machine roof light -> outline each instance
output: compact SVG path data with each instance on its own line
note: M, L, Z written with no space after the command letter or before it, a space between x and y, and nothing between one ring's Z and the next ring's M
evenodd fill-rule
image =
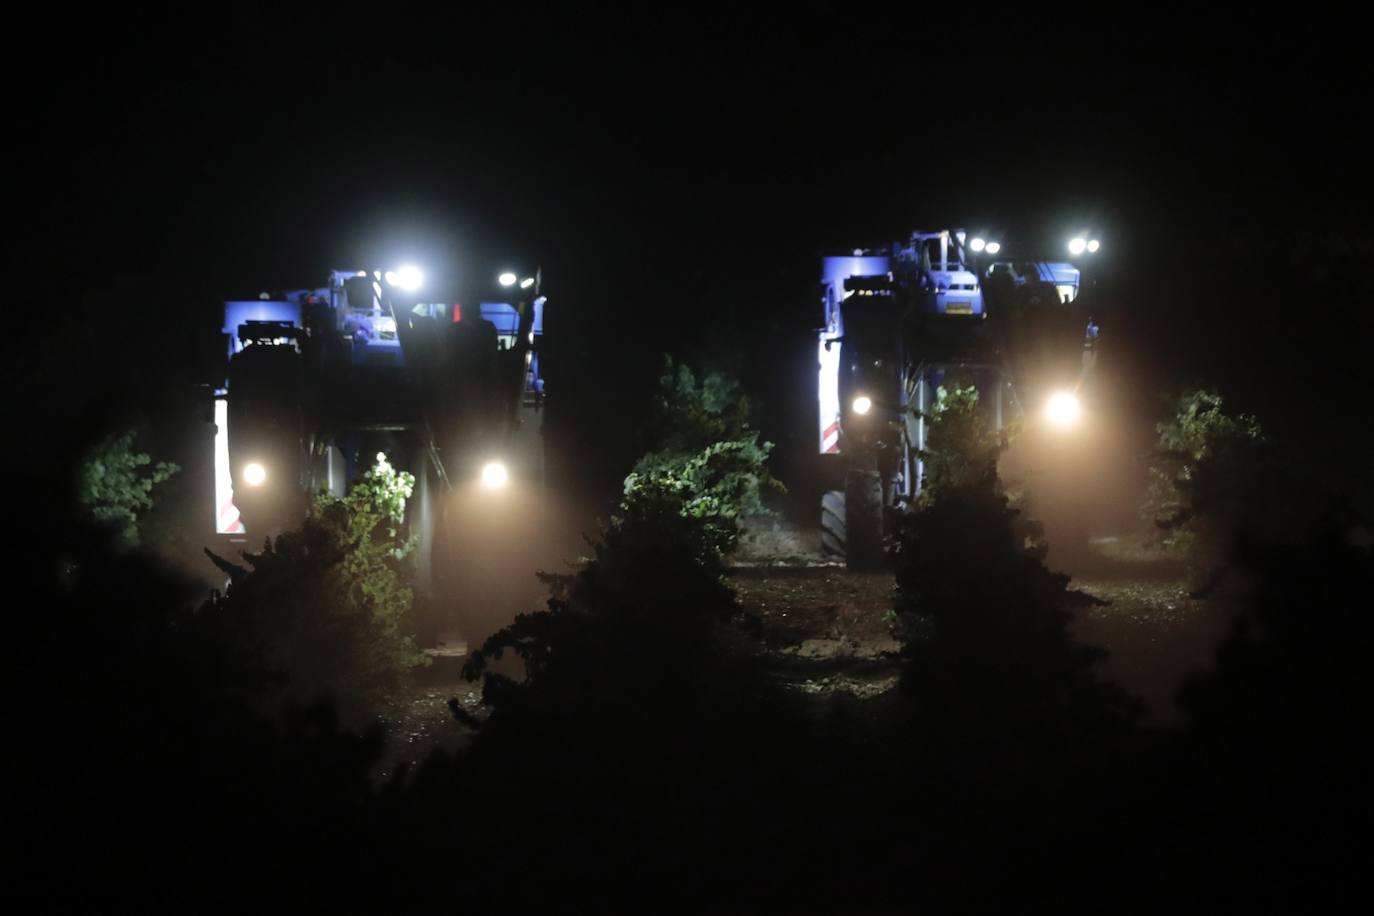
M509 271L501 273L498 277L498 281L502 287L506 287L513 286L517 281L517 275Z
M986 250L988 254L996 255L1000 250L1000 243L994 241L986 243Z
M973 252L978 253L982 252L987 246L985 240L980 237L974 237L970 243L970 247Z
M392 282L396 286L409 292L413 292L419 289L423 284L423 275L419 269L409 264L398 269L394 274L395 280L391 281L391 274L388 274L388 282Z

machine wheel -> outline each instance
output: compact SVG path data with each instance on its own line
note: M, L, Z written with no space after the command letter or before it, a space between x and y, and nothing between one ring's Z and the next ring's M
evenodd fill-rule
M453 628L447 614L454 592L452 565L454 554L449 526L437 485L430 495L432 502L427 563L428 581L423 591L417 591L417 607L423 606L423 616L416 623L423 648L438 645L441 633Z
M852 468L847 472L844 491L829 491L823 494L821 510L821 541L823 553L829 556L843 558L852 568L876 568L883 564L886 553L884 539L884 491L882 478L874 468Z
M821 538L822 550L825 555L840 558L847 558L847 546L845 516L845 494L841 491L827 491L822 498L821 521Z
M846 559L849 566L856 569L871 569L881 567L886 557L884 538L883 483L876 466L856 466L852 463L846 476L844 498L846 545Z

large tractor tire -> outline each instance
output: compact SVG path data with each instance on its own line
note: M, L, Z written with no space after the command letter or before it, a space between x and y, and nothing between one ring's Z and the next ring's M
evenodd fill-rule
M845 480L845 500L846 559L849 567L856 569L878 569L884 564L886 553L884 533L883 492L882 479L876 467L857 466L851 464Z
M823 494L821 517L821 536L822 550L825 555L841 559L847 559L847 543L845 517L845 495L843 491L829 491Z
M852 468L847 472L844 491L828 491L822 497L821 526L822 550L826 555L844 559L850 567L858 569L878 568L884 563L885 554L882 480L875 468Z

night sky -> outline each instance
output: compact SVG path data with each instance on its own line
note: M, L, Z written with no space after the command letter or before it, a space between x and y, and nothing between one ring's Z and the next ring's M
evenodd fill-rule
M862 911L867 896L906 912L948 893L954 912L1033 911L1335 911L1369 885L1369 698L1374 274L1370 29L1311 7L1251 7L1210 24L1205 6L1114 5L1115 21L1091 21L1087 3L1018 11L946 4L572 5L553 13L478 2L437 14L397 1L344 12L299 13L276 4L50 5L6 16L8 286L0 367L8 591L6 692L10 893L42 910L201 909L240 894L262 909L410 912L429 900L502 915L591 901L632 911ZM362 527L363 510L322 506L297 536L214 537L214 386L224 381L223 300L322 286L330 269L421 267L427 301L476 302L503 270L542 270L545 479L473 498L476 481L411 493L410 525ZM1089 229L1103 248L1084 264L1102 334L1083 424L1019 439L999 468L901 518L891 573L819 565L822 492L843 485L843 467L817 457L818 256L958 226L1002 240L1006 257L1065 261L1068 236ZM639 456L664 353L738 377L785 486L721 575L722 516L689 519L651 485L603 529ZM1179 488L1191 551L1138 550L1149 453L1172 396L1195 384L1219 389L1229 410L1255 414L1276 449L1235 446ZM137 514L142 548L121 547L101 515L130 489L96 463L99 441L128 430L153 460L180 465ZM289 465L257 499L298 507ZM1141 720L1117 684L1187 721ZM851 546L880 519L872 507L844 513ZM381 444L398 466L423 454L399 432ZM516 679L527 651L532 679L468 681L477 667ZM422 676L415 644L442 649Z
M1066 31L1056 18L951 23L952 42L932 33L931 17L855 16L846 5L810 4L755 18L737 9L534 15L487 7L435 17L392 4L381 14L284 18L282 11L248 11L216 24L162 17L36 25L29 33L48 61L18 87L24 159L12 200L36 249L38 306L19 307L5 365L28 425L68 436L73 425L53 418L99 416L203 376L221 297L316 284L332 266L421 264L438 299L460 298L505 264L542 265L550 304L548 350L552 434L600 443L583 457L593 480L612 480L635 451L632 425L663 351L698 354L736 369L773 418L804 416L812 391L795 392L797 357L815 325L815 255L885 241L917 228L990 226L1014 249L1057 256L1067 231L1092 225L1105 242L1095 273L1113 307L1105 327L1138 380L1142 406L1174 384L1210 379L1282 427L1312 384L1341 392L1323 431L1367 397L1369 382L1351 373L1369 347L1370 247L1366 61L1352 50L1275 35L1257 39L1239 26L1183 38L1121 23L1098 34ZM773 438L797 434L775 419Z

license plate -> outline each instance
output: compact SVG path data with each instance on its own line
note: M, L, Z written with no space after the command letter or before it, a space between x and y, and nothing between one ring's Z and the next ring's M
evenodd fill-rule
M973 311L971 303L967 301L955 301L947 303L944 314L967 315L971 315Z

